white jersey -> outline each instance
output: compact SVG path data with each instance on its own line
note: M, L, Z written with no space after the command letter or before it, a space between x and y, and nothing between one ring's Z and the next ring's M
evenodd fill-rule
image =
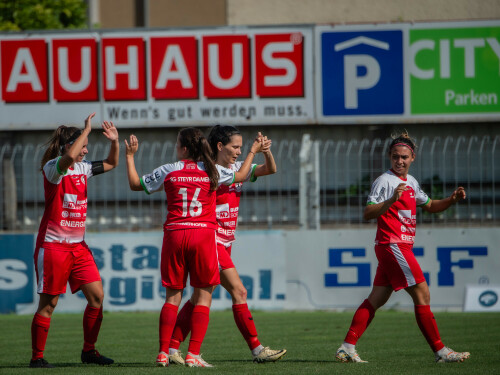
M392 170L389 170L376 179L372 186L370 193L368 197L367 204L377 204L385 201L389 199L393 196L395 190L400 183L405 183L408 190L404 191L400 199L396 202L382 215L377 218L377 227L376 244L401 243L409 243L413 245L416 228L416 206L426 205L430 198L423 192L415 178L410 175L403 179L394 174Z

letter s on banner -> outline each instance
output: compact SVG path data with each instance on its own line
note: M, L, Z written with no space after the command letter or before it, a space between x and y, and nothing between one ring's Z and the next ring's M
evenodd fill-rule
M363 248L359 248L347 249L349 248L337 249L331 248L329 251L329 267L356 268L357 270L358 280L354 283L342 283L338 281L338 273L325 273L325 287L351 287L370 286L371 275L370 270L370 263L343 263L342 258L342 253L351 253L353 257L366 257L366 250Z

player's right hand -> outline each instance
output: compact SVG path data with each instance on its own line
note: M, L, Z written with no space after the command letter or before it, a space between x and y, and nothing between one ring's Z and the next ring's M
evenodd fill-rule
M406 188L406 183L400 183L396 188L395 190L392 198L394 203L395 202L398 201L401 197L404 191L408 190L407 186Z

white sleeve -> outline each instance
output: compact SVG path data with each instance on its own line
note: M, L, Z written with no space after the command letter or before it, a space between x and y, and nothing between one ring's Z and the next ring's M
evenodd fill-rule
M257 180L257 178L255 175L255 170L257 166L257 164L251 164L251 166L250 170L245 179L244 182L251 181L249 182L253 182ZM238 171L240 170L242 165L243 165L243 162L239 161L235 163L235 170Z
M388 194L390 194L388 181L381 176L376 179L372 185L371 190L368 196L367 204L377 204L383 202L388 199Z
M234 182L235 178L235 171L232 170L221 166L217 164L216 163L216 167L219 174L218 186L223 185L230 185Z
M140 179L141 184L146 193L150 194L154 192L161 191L163 188L163 184L168 174L177 169L175 164L165 164L155 169L149 174L144 175Z
M57 184L61 181L63 176L67 173L67 169L66 171L60 171L59 168L58 164L61 157L60 156L56 158L51 160L50 160L44 165L43 170L47 180L53 184Z
M415 187L414 189L415 193L415 197L417 206L425 205L429 201L429 197L428 196L421 188L418 182L415 179Z
M92 163L89 161L84 160L80 163L76 163L75 166L75 168L79 173L84 174L87 176L87 179L93 177L92 168Z

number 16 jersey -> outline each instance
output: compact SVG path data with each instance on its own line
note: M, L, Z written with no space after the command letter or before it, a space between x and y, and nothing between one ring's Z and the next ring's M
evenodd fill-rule
M216 229L216 192L210 190L210 180L203 163L189 160L182 160L175 163L162 165L149 174L142 176L140 182L147 194L163 190L166 194L168 213L164 226L164 230L190 229L203 228ZM218 186L222 184L229 185L234 182L235 172L217 165L219 175Z

